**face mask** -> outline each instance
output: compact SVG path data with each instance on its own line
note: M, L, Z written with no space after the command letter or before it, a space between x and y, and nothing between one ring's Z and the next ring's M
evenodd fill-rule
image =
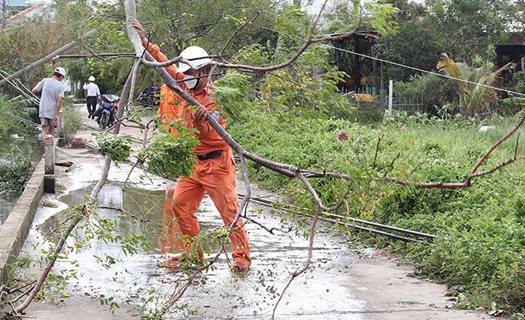
M187 87L187 88L191 90L195 88L198 82L198 79L193 76L189 75L185 75L185 83Z

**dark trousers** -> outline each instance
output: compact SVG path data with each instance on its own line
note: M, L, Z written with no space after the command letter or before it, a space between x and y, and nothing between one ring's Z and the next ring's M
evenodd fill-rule
M87 110L89 114L90 115L94 113L96 109L97 100L97 96L88 96L87 99Z

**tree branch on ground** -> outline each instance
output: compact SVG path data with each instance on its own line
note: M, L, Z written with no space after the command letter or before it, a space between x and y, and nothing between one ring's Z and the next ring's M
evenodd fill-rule
M243 162L245 158L288 177L297 178L305 185L317 204L317 209L311 227L309 254L305 267L293 274L291 280L283 291L287 289L293 279L305 271L310 264L316 223L321 209L327 209L307 179L315 177L334 178L352 180L351 176L328 172L315 172L301 169L291 165L268 160L255 155L247 151L232 138L218 123L215 119L208 114L207 121L233 149L240 155ZM316 42L333 40L351 36L357 33L357 29L352 32L342 35L313 39L313 33L318 20L316 20L310 32L306 43L286 62L268 67L255 67L247 65L238 65L213 62L208 65L236 69L247 72L268 72L286 67L292 64L303 54L310 44ZM475 175L477 169L494 149L516 131L522 123L523 119L515 128L494 145L478 163L465 183L414 183L406 181L398 181L394 178L388 177L388 169L382 179L402 185L411 185L424 188L458 188L471 186L470 181ZM196 106L200 105L191 95L181 89L162 66L166 66L167 63L157 63L149 53L145 52L143 60L148 66L153 66L165 81L169 88L190 104ZM137 32L131 28L131 24L135 17L134 13L128 17L128 34L136 49L137 56L144 52ZM512 160L497 166L494 171L516 161ZM401 156L399 152L388 167L393 168L396 160ZM241 201L243 205L249 201L250 195L246 195ZM374 158L374 165L376 160L380 141L379 137ZM346 196L338 203L337 208L346 202ZM241 205L236 217L239 217L244 207ZM126 0L127 9L132 2L134 7L134 1ZM182 61L179 56L169 62Z

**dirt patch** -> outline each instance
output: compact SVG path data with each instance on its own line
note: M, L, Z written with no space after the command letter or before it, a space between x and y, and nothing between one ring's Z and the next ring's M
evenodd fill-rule
M73 296L61 299L57 302L48 302L50 301L40 302L36 301L31 304L26 311L27 315L40 320L63 320L67 319L84 320L92 320L99 319L110 320L117 319L121 320L136 319L126 308L117 308L112 311L106 306L103 306L98 299L90 297L73 295Z
M446 285L438 284L414 277L414 267L398 265L395 261L383 259L362 259L351 265L351 274L355 277L354 288L357 297L367 302L366 312L369 320L400 320L415 319L438 320L445 319L466 320L487 319L493 318L482 312L470 311L455 309L453 301L449 301L450 297L443 296L447 289Z

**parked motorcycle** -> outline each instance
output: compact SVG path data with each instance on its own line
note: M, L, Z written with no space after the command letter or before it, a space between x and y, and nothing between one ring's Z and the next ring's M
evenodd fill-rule
M101 103L98 108L93 115L98 118L96 120L99 125L99 128L103 130L113 125L116 121L116 113L118 108L118 104L120 97L116 95L110 94L101 95Z
M137 98L145 109L152 109L158 107L160 102L159 94L159 90L152 84L150 84L147 88L142 91Z

